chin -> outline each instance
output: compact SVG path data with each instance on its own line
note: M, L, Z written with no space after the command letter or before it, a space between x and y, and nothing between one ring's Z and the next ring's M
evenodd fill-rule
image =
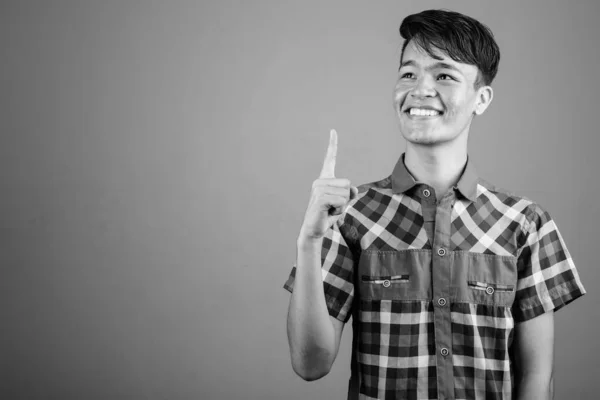
M425 146L431 146L440 143L440 141L433 138L412 138L408 139L405 139L412 144L416 145Z
M402 135L406 141L417 144L434 144L440 141L440 138L435 135L434 133L425 131L425 132L418 130L412 130L406 133L402 132Z

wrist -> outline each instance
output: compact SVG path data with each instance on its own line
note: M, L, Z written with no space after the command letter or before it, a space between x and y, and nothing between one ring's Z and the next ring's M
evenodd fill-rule
M322 246L323 241L323 237L317 238L305 235L301 233L297 240L297 244L298 250L303 251L317 250L320 251Z

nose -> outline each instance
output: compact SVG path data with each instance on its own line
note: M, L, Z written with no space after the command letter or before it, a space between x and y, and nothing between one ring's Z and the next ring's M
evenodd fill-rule
M434 84L430 78L426 76L422 76L416 80L415 85L411 91L411 96L417 98L436 97L436 92Z

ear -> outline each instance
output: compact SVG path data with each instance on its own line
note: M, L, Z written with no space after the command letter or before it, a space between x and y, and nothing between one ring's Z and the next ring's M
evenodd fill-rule
M477 91L477 99L474 112L475 115L481 115L487 108L491 104L493 97L493 89L489 86L481 86Z

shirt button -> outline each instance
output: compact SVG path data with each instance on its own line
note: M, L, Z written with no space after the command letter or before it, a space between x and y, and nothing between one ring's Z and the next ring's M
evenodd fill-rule
M486 293L489 295L493 294L494 292L494 288L490 286L489 285L486 289Z
M439 298L438 300L438 304L443 307L443 306L447 305L445 304L447 303L445 298Z
M387 288L387 286L388 288L391 284L390 280L384 280L383 285L383 286Z
M443 248L438 249L438 252L437 252L439 256L444 256L446 254L446 250Z
M441 355L445 357L448 356L449 352L450 351L446 348L442 348L440 352L441 352Z
M431 193L428 189L424 189L423 191L423 195L427 198L431 195Z

